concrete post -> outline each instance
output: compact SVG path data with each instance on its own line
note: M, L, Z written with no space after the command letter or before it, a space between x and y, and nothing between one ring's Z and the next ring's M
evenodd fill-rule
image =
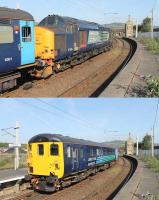
M137 135L136 142L136 156L140 155L139 154L139 144L138 137Z
M154 9L152 7L152 12L151 25L151 38L154 39L154 29L153 31L154 23Z
M19 141L19 127L20 129L19 124L17 121L16 123L15 132L16 130L15 137L16 135L15 139L16 137L15 146L15 169L16 171L19 167L19 144L20 146Z
M138 38L138 20L136 20L136 33L135 37Z
M152 139L152 157L154 157L154 128L153 126Z

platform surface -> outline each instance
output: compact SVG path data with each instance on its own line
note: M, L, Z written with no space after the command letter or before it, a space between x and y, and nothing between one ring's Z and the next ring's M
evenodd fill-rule
M159 56L153 54L146 49L146 47L141 44L142 43L137 42L138 45L136 53L128 64L117 76L103 92L100 96L101 97L129 97L144 96L140 90L138 89L146 86L146 84L144 78L150 76L155 77L159 77Z
M134 175L128 183L119 193L114 200L129 200L150 199L155 199L155 197L158 197L159 200L159 173L156 173L149 169L146 164L140 161L139 160L139 164L137 170Z
M17 169L19 170L14 171L16 170L0 170L0 183L3 183L5 181L14 179L18 179L19 178L20 179L26 175L27 173L27 169Z

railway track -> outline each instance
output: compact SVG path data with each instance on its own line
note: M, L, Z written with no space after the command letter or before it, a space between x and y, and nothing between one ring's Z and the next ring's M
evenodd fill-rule
M117 56L114 60L107 63L107 65L105 64L103 65L98 69L94 71L90 74L84 79L80 81L76 84L69 88L58 96L59 97L68 97L75 96L82 93L82 90L89 87L89 86L95 88L96 90L92 89L93 93L89 92L87 94L88 96L93 97L98 97L102 92L106 85L105 86L106 82L107 84L111 82L114 77L118 74L121 69L121 66L124 67L123 65L128 63L130 59L130 55L132 58L133 52L131 47L130 45L130 50L128 55L125 60L123 59L126 56L124 51L122 52L121 50L121 54ZM121 39L113 39L115 40L114 45L115 47L120 41L120 47L122 50L128 48L126 45L125 40ZM111 66L114 65L119 62L119 64L122 58L124 61L119 67L115 68L113 72L109 73L108 69L110 65ZM93 82L95 82L95 87L93 83ZM105 83L103 86L103 80L104 82ZM105 79L106 76L106 81ZM98 86L99 84L99 88ZM97 86L97 89L96 88ZM75 94L77 95L74 95Z
M121 70L125 68L132 58L135 53L137 49L137 43L135 41L128 38L125 38L124 40L129 43L130 47L130 50L128 55L121 65L118 68L113 74L112 72L112 75L99 86L96 91L95 91L89 96L92 97L96 97L100 96L100 95L112 81L119 73Z
M114 39L114 48L107 52L90 59L84 63L76 66L73 68L57 74L45 80L33 80L33 87L28 90L23 90L23 86L20 87L13 91L4 94L3 96L8 97L42 97L40 96L47 97L97 97L115 77L119 72L129 61L133 55L135 51L135 49L131 42L120 39Z
M108 200L112 200L117 194L125 185L130 179L134 173L137 167L137 161L134 159L130 157L122 157L116 164L109 169L103 172L101 172L94 176L90 177L87 179L77 184L73 185L58 192L52 194L38 193L31 190L27 190L22 192L18 195L7 198L2 198L5 200L56 200L54 199L63 200L103 200L107 199Z

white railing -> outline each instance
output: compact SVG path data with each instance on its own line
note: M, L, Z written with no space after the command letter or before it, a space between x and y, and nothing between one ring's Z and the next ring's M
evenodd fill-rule
M151 32L147 32L145 33L139 33L138 36L139 38L144 37L146 37L151 38L152 34ZM159 32L154 32L154 38L159 38Z

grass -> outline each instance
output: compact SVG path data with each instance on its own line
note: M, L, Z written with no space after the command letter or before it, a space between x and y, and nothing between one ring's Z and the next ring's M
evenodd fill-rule
M155 156L154 158L149 156L143 156L145 157L141 157L141 161L142 160L147 163L149 168L150 168L155 172L159 172L159 158L158 160Z
M140 42L146 46L148 47L146 48L154 54L159 54L159 39L153 39L145 37L142 37L140 40Z
M136 86L131 89L130 95L134 97L157 97L155 98L159 97L159 78L149 77L145 77L143 80L145 84L145 86L144 86L141 84L136 85Z
M147 96L152 97L159 97L159 79L151 78L153 79L149 79L146 81L147 85L148 92Z

